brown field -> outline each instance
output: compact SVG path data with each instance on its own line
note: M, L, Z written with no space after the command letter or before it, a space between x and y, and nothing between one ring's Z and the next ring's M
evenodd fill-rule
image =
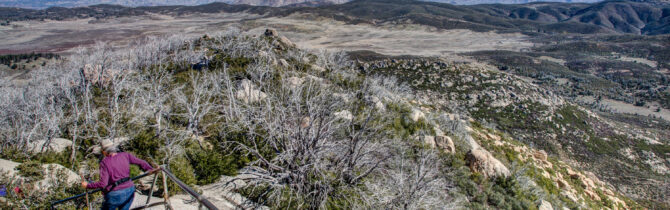
M500 49L516 51L533 46L524 35L518 34L500 34L492 32L483 33L466 30L440 30L429 27L409 24L386 26L352 25L328 19L311 19L296 15L279 18L264 18L257 15L242 13L219 13L217 14L192 14L183 16L151 15L105 19L81 19L62 21L29 21L15 22L10 26L0 26L0 54L9 54L33 52L57 52L66 53L74 47L90 45L98 41L109 41L115 46L123 46L132 40L146 36L173 34L200 35L208 33L214 34L234 25L251 34L260 34L266 27L277 28L280 33L286 36L302 48L314 49L321 48L339 50L372 50L382 54L396 55L447 56L459 52Z

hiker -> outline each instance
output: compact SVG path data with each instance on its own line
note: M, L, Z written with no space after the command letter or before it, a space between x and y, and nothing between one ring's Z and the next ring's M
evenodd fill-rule
M83 179L80 185L84 188L91 189L103 188L104 200L102 208L103 210L112 209L119 209L126 210L130 208L134 197L135 186L129 176L130 170L130 164L138 165L142 170L147 171L157 172L158 168L154 169L145 161L137 158L131 154L124 152L120 152L117 146L109 140L103 140L101 143L101 150L104 157L101 161L99 170L100 176L99 182L89 183Z

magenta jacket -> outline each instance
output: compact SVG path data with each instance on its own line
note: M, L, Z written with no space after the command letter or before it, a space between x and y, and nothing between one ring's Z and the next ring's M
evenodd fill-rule
M108 156L104 157L100 164L100 181L93 183L88 183L87 188L89 189L106 188L103 190L107 192L112 191L112 184L118 180L129 176L130 170L130 164L134 164L140 166L144 171L148 171L153 169L147 162L136 157L131 154L124 152L122 152L110 157ZM119 190L128 188L134 185L132 181L128 181L115 187L113 190Z

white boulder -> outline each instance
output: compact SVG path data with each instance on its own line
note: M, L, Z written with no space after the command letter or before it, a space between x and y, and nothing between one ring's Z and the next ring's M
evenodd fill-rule
M27 145L30 152L35 153L44 152L48 151L61 152L65 150L70 147L71 147L72 143L70 140L61 138L54 138L50 141L44 140L40 140L32 142L31 142Z
M441 149L447 153L455 153L455 146L452 139L448 136L436 136L435 139L435 143L437 147Z
M250 80L245 79L240 83L240 87L238 91L236 93L236 98L246 103L251 103L259 101L265 99L267 96L267 94L259 90L254 86Z
M466 155L466 159L471 170L475 172L479 172L486 177L506 177L510 175L510 172L505 165L494 157L486 150L480 147L469 151Z
M540 204L538 206L538 210L553 210L553 208L552 204L544 200L541 200Z
M339 119L350 120L354 119L353 118L353 114L350 111L346 110L345 110L338 112L334 113L334 116Z
M425 113L418 109L412 109L412 111L410 115L410 118L411 120L416 122L420 120L421 119L425 119Z

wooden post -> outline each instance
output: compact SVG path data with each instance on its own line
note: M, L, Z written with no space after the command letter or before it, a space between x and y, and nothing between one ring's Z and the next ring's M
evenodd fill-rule
M88 188L86 188L85 191L86 194L85 195L86 202L88 210L92 210L89 198ZM81 181L87 181L84 176L83 173L81 173L79 174L81 179L83 180Z
M149 204L154 191L154 188L158 178L158 174L156 173L154 176L153 182L152 182L149 195L147 198L147 200L145 204L145 206Z
M168 209L172 210L172 208L169 199L169 195L167 181L167 177L165 173L166 172L161 171L163 179L164 192L163 196L165 201L166 209Z

